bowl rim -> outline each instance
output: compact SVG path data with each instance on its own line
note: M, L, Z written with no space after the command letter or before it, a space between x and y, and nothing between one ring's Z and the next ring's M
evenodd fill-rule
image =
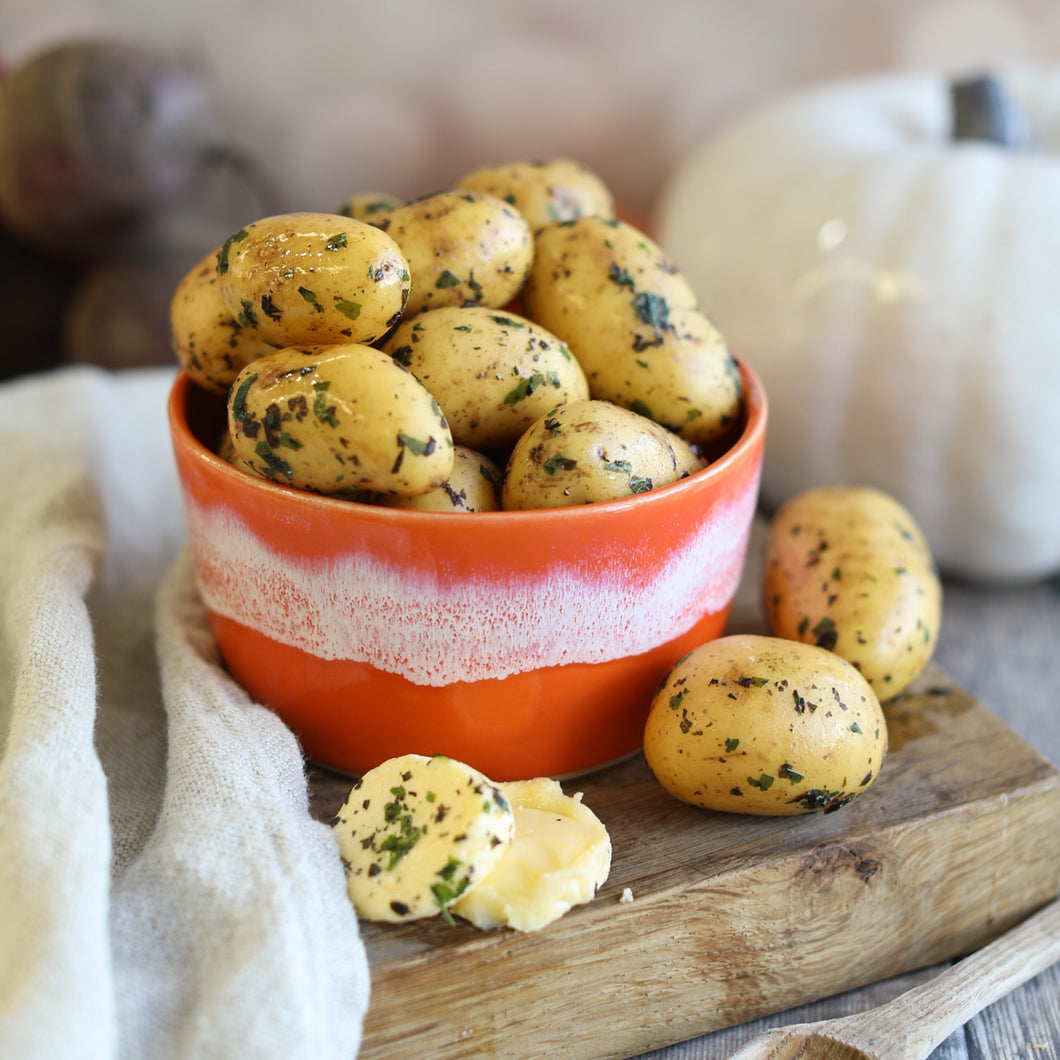
M477 522L507 523L598 518L609 513L619 513L635 506L639 509L681 493L706 489L714 480L726 478L733 464L757 444L763 443L768 416L768 400L760 377L747 362L734 355L743 383L741 402L744 419L743 429L728 448L705 467L683 479L628 497L562 507L519 510L501 510L467 513L395 508L320 494L249 475L237 469L203 443L192 429L185 414L187 402L196 385L186 371L180 369L172 383L167 401L167 417L173 443L213 472L229 477L239 488L274 497L279 490L287 504L325 512L356 514L361 517L399 526L416 525L425 530L435 520L451 521L472 514ZM206 397L223 401L223 396L202 390Z

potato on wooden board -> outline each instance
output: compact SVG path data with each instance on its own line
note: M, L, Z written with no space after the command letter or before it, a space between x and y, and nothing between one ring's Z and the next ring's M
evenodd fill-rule
M672 669L654 695L645 729L644 752L651 771L665 789L682 801L717 811L777 816L836 810L865 791L876 780L888 749L886 720L874 691L852 665L827 650L795 641L759 635L730 635L706 643L686 655Z
M771 633L830 649L857 667L882 700L890 699L908 685L923 669L934 652L941 622L942 590L929 544L910 513L891 496L874 488L841 485L811 489L792 498L775 513L767 541L763 581L764 608Z
M411 496L437 488L451 476L454 460L452 438L438 405L418 380L386 354L366 345L347 343L328 346L310 346L273 351L244 368L234 382L228 398L228 422L235 454L256 473L275 482L321 493L355 496L366 491Z

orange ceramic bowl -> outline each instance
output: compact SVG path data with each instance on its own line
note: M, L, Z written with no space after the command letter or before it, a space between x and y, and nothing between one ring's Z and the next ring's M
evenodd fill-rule
M170 397L169 420L198 586L226 667L251 696L275 710L297 734L309 759L342 772L358 773L401 753L445 754L471 764L495 780L576 774L594 769L639 750L652 692L677 658L723 631L743 567L759 486L766 422L766 400L756 376L744 366L745 413L734 443L707 468L677 483L623 500L554 510L465 514L407 511L348 502L287 488L240 473L211 451L224 425L224 402L178 375Z

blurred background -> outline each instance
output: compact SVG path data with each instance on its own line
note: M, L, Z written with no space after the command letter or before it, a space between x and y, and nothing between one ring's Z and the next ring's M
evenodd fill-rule
M63 361L124 364L167 362L165 304L176 278L236 225L279 209L335 210L355 192L383 191L407 198L439 190L476 165L555 155L573 155L602 175L629 216L648 224L661 187L688 152L744 106L797 85L869 71L924 68L960 72L1003 63L1041 63L1060 54L1060 5L1041 0L659 0L650 5L622 0L411 0L395 5L359 0L183 0L178 4L133 0L5 0L0 7L0 80L55 45L85 38L134 39L190 57L216 126L210 130L211 162L177 197L162 188L163 156L152 164L158 210L119 246L91 236L76 251L49 203L35 233L0 231L0 302L10 340L0 356L0 378ZM141 163L151 152L147 131L131 122L128 137L142 140ZM75 183L58 196L75 207L88 197ZM13 161L0 147L0 190ZM36 116L32 90L21 107ZM40 79L55 89L57 75ZM69 227L85 228L75 214Z
M1050 0L658 0L650 4L624 0L405 0L400 6L362 0L183 0L179 4L134 0L5 0L0 7L0 58L8 69L44 46L78 34L135 34L192 52L213 80L230 134L266 164L293 203L305 208L331 208L355 190L372 186L406 197L437 189L471 166L516 156L572 154L600 172L628 208L648 211L668 171L719 121L743 105L788 86L870 70L922 67L956 71L1005 62L1041 62L1060 56L1060 6Z
M628 0L410 0L399 5L351 0L2 0L0 15L0 380L71 362L123 367L173 363L167 309L178 279L247 221L286 210L338 211L354 195L375 191L406 199L439 191L478 166L569 155L595 170L612 189L623 215L663 238L661 194L699 147L750 106L809 85L868 74L920 71L953 76L1020 67L1046 69L1060 59L1060 5L1050 0ZM863 442L874 473L857 470L857 479L891 489L924 519L937 507L958 529L927 528L939 545L985 533L969 495L994 473L996 501L986 498L988 514L1017 512L999 534L998 552L1017 556L1033 538L1036 557L1021 564L959 559L955 569L1008 576L1056 569L1055 428L1023 426L1024 415L1002 407L988 435L974 417L985 399L972 393L945 451L959 473L938 485L918 473L925 456L944 468L937 416L928 409L919 421L931 444ZM1031 209L1023 254L1008 270L1026 289L1034 260L1045 262L1035 288L1014 313L995 282L970 285L971 304L995 309L977 333L1040 317L1045 323L1029 352L1003 338L981 367L948 371L934 346L906 343L905 355L946 396L952 379L993 380L991 364L1004 357L1015 409L1020 409L1028 371L1048 392L1053 334L1053 251ZM864 386L918 397L898 406L902 422L928 391L898 361L889 374L864 372ZM738 275L724 253L723 269L752 301L752 323L775 319L762 297L762 269ZM722 327L735 348L756 352L727 307ZM771 453L787 450L779 402L774 402ZM1007 484L1016 465L1028 495L1014 501ZM989 459L970 459L966 437L978 437ZM968 304L955 301L953 319L970 317ZM757 363L769 390L775 380L761 359ZM878 401L877 421L898 423ZM965 334L949 352L974 345ZM992 246L975 260L993 265ZM1023 431L1013 443L1009 424Z

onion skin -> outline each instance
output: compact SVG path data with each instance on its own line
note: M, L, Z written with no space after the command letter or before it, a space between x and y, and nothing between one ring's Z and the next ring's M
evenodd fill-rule
M47 252L80 261L101 257L121 246L146 222L168 206L189 186L210 146L219 142L210 87L191 62L144 45L117 40L77 40L40 52L9 73L0 84L0 220L9 230Z

